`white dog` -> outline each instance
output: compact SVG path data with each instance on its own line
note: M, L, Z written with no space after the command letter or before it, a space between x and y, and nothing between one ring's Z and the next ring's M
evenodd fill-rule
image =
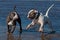
M43 28L45 24L48 24L51 29L51 31L54 31L52 27L52 24L49 18L48 13L50 9L55 5L53 3L48 9L45 15L43 15L43 14L38 12L37 10L33 9L28 12L28 16L27 17L32 20L32 23L29 24L26 29L27 29L35 25L35 24L39 24L40 26L39 31L42 32L43 32Z

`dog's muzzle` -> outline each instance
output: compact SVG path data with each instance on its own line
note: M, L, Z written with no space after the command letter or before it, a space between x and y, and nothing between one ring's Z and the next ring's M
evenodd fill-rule
M32 16L27 16L28 19L34 19L36 17Z

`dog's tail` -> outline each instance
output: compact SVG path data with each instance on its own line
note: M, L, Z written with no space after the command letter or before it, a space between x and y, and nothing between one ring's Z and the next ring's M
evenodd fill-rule
M50 9L55 5L53 3L48 9L46 12L46 15L44 16L48 16L48 13Z
M13 11L16 11L16 5L14 5Z

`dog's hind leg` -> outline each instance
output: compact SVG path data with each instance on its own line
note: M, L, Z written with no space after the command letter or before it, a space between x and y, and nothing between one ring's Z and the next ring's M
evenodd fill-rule
M10 29L8 24L7 26L9 34L10 33Z
M49 28L51 29L51 33L55 33L55 32L52 25L51 21L48 21Z
M11 25L7 25L8 31L8 33L11 33L12 27Z
M16 27L16 25L15 25L11 27L11 33L13 33Z
M22 30L21 19L19 19L21 18L17 19L18 24L19 22L20 30L19 30L21 34Z

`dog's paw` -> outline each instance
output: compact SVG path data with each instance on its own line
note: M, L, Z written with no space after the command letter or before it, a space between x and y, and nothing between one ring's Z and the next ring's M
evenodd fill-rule
M28 28L25 29L28 30Z
M38 32L43 32L43 30L38 30Z
M20 30L20 33L22 33L22 30Z
M7 34L13 34L11 32L7 32Z
M51 34L56 32L57 31L52 31L50 32Z
M43 29L40 29L37 31L42 32L43 32Z
M27 30L30 28L27 26L26 29Z

